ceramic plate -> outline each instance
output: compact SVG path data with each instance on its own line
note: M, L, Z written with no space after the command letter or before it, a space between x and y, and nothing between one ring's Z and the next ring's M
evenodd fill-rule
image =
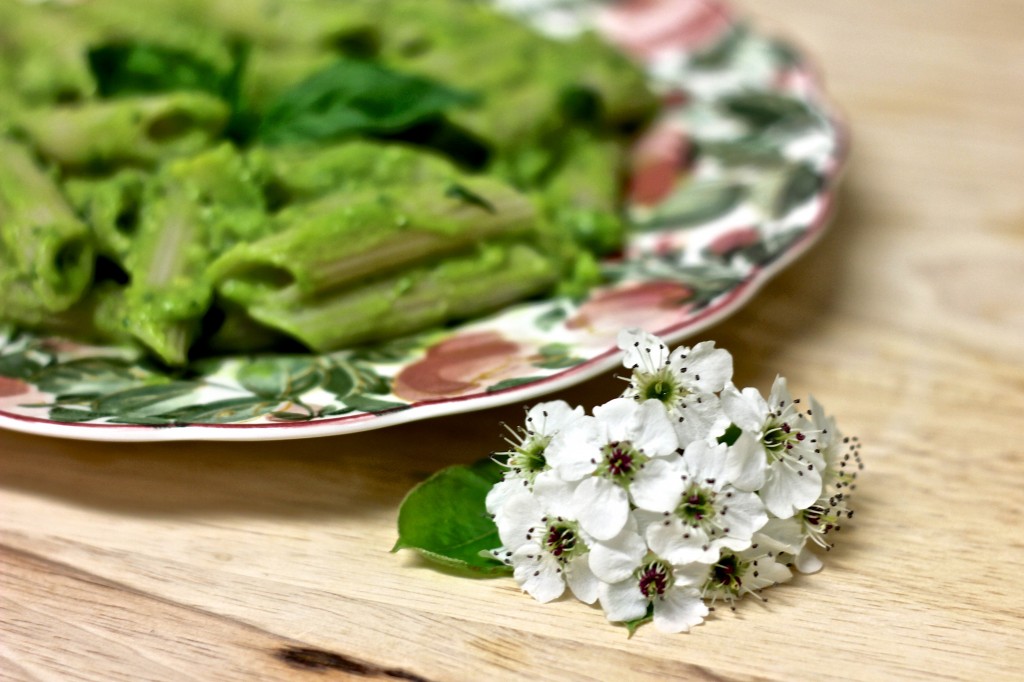
M806 59L791 46L753 30L721 4L701 0L609 3L526 0L503 0L498 4L547 32L566 35L592 24L617 46L644 63L665 105L660 119L634 147L627 210L634 231L622 256L604 263L609 282L578 301L556 298L520 304L484 319L383 344L320 355L237 356L196 362L184 372L168 373L132 352L0 330L0 427L54 436L117 441L289 439L347 433L533 399L611 369L620 362L614 338L622 327L642 327L673 342L692 336L738 309L767 280L808 248L825 226L845 152L845 135Z

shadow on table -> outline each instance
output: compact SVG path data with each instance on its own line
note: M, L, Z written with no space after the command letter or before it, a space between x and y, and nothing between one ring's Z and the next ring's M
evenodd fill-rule
M311 518L364 515L380 508L396 508L409 488L444 466L470 462L504 448L502 421L514 426L522 422L524 405L512 405L479 412L452 416L367 432L320 439L232 443L200 442L131 444L73 441L10 433L0 434L0 488L57 498L68 503L136 515L205 515L217 513ZM785 370L772 364L779 350L802 336L815 333L815 325L829 314L834 294L844 286L844 254L855 239L862 219L854 176L846 178L834 222L818 244L771 282L740 312L698 336L713 340L734 354L736 383L767 389L776 372ZM624 385L622 369L552 395L589 408L616 396Z

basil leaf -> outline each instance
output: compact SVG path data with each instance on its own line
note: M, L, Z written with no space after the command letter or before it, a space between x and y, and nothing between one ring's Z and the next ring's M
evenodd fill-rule
M454 466L441 470L414 488L403 501L398 514L398 528L399 538L392 551L412 548L425 558L449 568L485 574L510 574L512 568L481 553L501 546L496 526L486 512L485 501L487 493L501 479L503 469L488 458L470 466Z
M453 89L423 77L397 72L372 62L353 59L341 59L332 65L320 70L284 93L269 106L258 132L259 139L268 144L329 140L354 135L382 135L393 134L421 122L437 119L448 109L475 104L479 99L473 94Z
M223 74L210 63L182 50L144 43L114 43L88 49L87 60L96 80L99 96L106 97L124 95L153 93L180 90L195 90L222 95L228 87L229 74Z

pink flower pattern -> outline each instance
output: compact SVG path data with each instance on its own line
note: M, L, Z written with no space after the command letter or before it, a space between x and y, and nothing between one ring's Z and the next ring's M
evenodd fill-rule
M530 375L534 370L529 361L534 354L533 350L509 340L493 331L460 334L449 338L429 348L422 359L404 368L396 377L393 390L396 396L411 402L434 400L455 397L479 391L504 379Z
M597 25L602 34L629 54L639 59L647 60L667 49L683 49L689 51L698 51L714 45L730 28L734 21L731 12L722 4L714 0L628 0L606 9L598 15Z

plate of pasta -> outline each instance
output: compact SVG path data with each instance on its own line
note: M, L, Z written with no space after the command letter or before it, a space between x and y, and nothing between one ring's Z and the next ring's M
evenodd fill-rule
M618 330L639 325L672 342L693 334L737 310L764 282L808 249L826 226L846 151L845 131L806 58L789 44L758 32L717 0L647 1L350 2L162 1L143 4L121 0L89 0L79 3L4 3L0 11L0 427L46 435L97 440L276 439L337 435L531 399L607 371L618 362Z

